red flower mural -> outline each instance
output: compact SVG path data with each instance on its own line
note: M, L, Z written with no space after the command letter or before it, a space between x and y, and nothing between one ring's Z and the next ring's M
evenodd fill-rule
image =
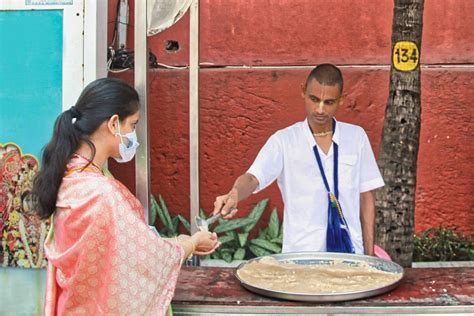
M5 144L0 144L0 232L1 236L0 251L0 262L2 266L17 266L26 268L35 267L44 267L46 264L43 253L43 244L48 228L48 222L39 220L39 218L31 204L30 197L34 177L39 167L38 161L33 155L23 155L21 149L16 144L10 143Z

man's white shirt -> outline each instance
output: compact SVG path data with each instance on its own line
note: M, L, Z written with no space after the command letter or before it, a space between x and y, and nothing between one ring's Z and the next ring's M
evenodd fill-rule
M255 193L267 187L276 179L284 201L283 246L283 252L311 251L326 251L326 236L328 216L328 197L312 148L317 145L306 120L278 131L271 136L260 151L251 167L247 172L255 176L259 183ZM349 227L350 234L356 253L364 254L360 216L360 193L369 191L383 186L384 182L381 176L366 133L361 127L337 121L332 140L338 144L339 154L338 160L339 186L339 200L346 220ZM317 146L328 181L332 192L334 192L333 165L333 144L327 155Z

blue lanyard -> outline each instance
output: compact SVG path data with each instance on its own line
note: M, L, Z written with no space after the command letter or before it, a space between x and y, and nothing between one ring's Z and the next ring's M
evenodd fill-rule
M316 144L313 148L318 166L323 179L324 184L328 193L328 224L326 237L327 247L327 251L333 252L356 253L350 236L350 234L348 226L343 214L341 206L338 200L339 195L338 184L338 145L334 142L332 142L333 146L334 166L334 194L331 193L329 185ZM336 128L336 121L333 119L333 136Z
M334 141L333 143L333 157L334 164L333 168L334 188L334 194L337 200L339 198L338 181L338 146ZM329 184L324 170L317 146L316 144L313 148L319 169L321 173L325 187L329 195L331 193L330 190ZM333 125L332 130L334 136L336 126L336 122L333 118Z

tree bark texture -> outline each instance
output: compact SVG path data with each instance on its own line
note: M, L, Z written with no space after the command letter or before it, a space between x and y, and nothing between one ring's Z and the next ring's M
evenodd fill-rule
M415 69L408 71L399 71L394 66L395 57L392 57L389 94L385 116L378 162L386 185L376 192L377 217L376 242L388 251L394 260L404 266L410 266L412 261L414 225L415 193L416 183L417 159L419 144L421 112L421 98L420 65L419 61L422 35L424 0L395 0L392 30L392 56L397 56L403 60L418 61ZM401 41L409 41L415 43L418 49L401 54L399 50L395 51L396 43Z

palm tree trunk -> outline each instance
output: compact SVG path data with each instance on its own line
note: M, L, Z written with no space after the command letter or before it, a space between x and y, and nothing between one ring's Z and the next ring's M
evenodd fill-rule
M377 243L387 250L394 260L404 266L410 266L412 261L413 247L414 220L417 159L419 144L421 109L421 89L419 60L422 35L424 0L395 0L392 30L392 62L390 76L390 90L385 115L379 158L379 164L386 186L376 192L377 202L377 230L376 237Z

